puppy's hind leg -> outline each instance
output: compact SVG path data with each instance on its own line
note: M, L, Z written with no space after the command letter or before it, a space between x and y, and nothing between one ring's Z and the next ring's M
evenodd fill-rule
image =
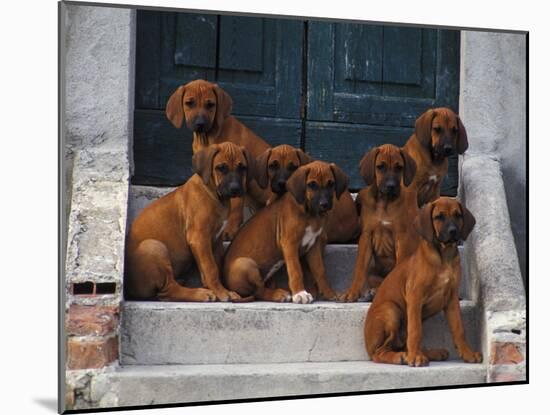
M407 364L406 356L406 352L399 350L402 342L399 337L399 333L401 321L401 313L396 306L389 302L381 304L375 309L369 310L365 324L365 343L367 351L373 362L380 363L398 364L400 365Z
M216 297L212 291L208 289L198 288L191 288L185 287L177 283L175 279L168 249L165 244L160 241L152 239L148 239L141 242L136 249L130 256L129 263L129 270L126 282L126 293L129 298L140 299L149 299L154 298L164 301L193 301L202 302L215 301Z
M246 257L238 257L231 265L226 280L227 287L242 296L247 296L252 295L258 300L280 302L287 302L291 300L290 294L287 290L266 287L257 264L253 259Z

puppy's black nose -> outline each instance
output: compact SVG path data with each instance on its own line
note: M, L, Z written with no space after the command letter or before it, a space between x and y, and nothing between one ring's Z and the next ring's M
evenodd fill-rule
M328 201L326 200L322 200L319 202L319 206L320 210L325 211L329 209L330 207L330 205Z
M448 144L445 144L443 147L443 151L445 156L449 156L453 154L453 149L452 145Z
M241 190L241 186L237 183L231 183L229 186L229 191L231 195L231 196L235 197L236 196L240 196L242 192Z
M451 239L456 240L458 236L458 229L456 227L452 226L450 228L449 226L448 232Z
M207 122L207 121L205 118L201 117L197 117L194 122L194 126L195 130L200 131L204 130L206 126Z

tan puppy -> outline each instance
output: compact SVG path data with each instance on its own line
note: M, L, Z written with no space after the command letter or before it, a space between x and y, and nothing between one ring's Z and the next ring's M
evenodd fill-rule
M138 216L132 225L127 242L125 293L127 299L156 299L170 301L213 301L217 298L222 301L237 300L239 296L223 287L220 281L220 268L223 251L222 241L220 237L228 218L230 198L242 197L246 191L248 178L253 174L253 159L246 150L231 143L224 143L199 150L193 157L193 166L196 173L182 186L148 205ZM195 261L198 267L204 288L188 288L176 283L176 277L182 275Z
M421 240L413 254L395 267L382 284L368 312L365 324L365 343L368 354L374 362L423 366L428 365L430 360L446 360L449 352L444 349L422 350L422 321L444 310L446 315L453 339L460 356L465 362L478 363L482 360L480 353L472 351L465 339L458 294L461 275L460 259L457 244L460 239L466 239L475 224L475 220L471 213L456 200L443 197L426 205L415 220L415 226L421 236Z
M301 166L309 163L314 160L300 149L284 144L267 150L258 157L256 164L258 175L257 180L260 187L270 189L272 193L266 204L269 204L285 193L286 193L286 182L299 166ZM328 216L326 230L328 243L341 243L348 242L358 235L359 227L359 223L357 209L349 191L347 190L342 193L339 199L333 199L334 206L327 215Z
M418 212L415 192L408 188L414 177L416 168L414 160L404 151L393 145L387 144L371 149L360 162L360 172L368 187L360 191L357 199L360 210L361 233L358 245L358 251L352 284L348 291L340 299L344 301L356 301L360 296L366 280L372 297L385 277L394 267L396 263L413 252L419 239L411 223Z
M259 300L302 303L311 303L314 297L304 289L304 276L300 261L301 256L305 258L321 296L327 299L333 299L337 296L327 282L323 260L322 246L323 230L326 225L327 212L332 208L334 194L338 198L346 189L349 179L336 165L315 161L298 168L286 183L288 192L252 217L241 229L227 251L224 262L224 280L227 287L243 296L253 296ZM286 263L290 291L265 287L265 283L272 275Z
M231 115L232 105L232 99L224 90L217 85L203 80L196 80L177 88L168 101L166 107L166 116L176 128L180 128L185 120L187 127L193 131L193 142L192 146L194 154L200 150L213 144L218 144L224 142L230 142L243 147L255 158L271 146ZM231 201L232 207L228 224L224 232L224 239L232 239L243 220L243 198L236 198ZM248 192L253 199L263 204L269 196L252 181Z
M419 207L438 198L440 194L441 183L448 171L448 157L456 153L462 154L468 149L468 143L466 131L458 115L448 108L438 108L428 110L417 119L415 125L415 132L403 147L415 161L417 169L412 188L417 192Z

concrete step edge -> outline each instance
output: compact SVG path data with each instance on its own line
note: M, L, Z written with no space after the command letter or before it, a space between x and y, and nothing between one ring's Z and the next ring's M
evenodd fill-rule
M358 392L426 387L477 384L486 383L486 367L482 364L467 364L459 361L433 362L428 367L412 368L406 366L386 365L363 361L349 361L333 363L238 364L224 365L127 366L121 367L110 376L119 389L119 405L123 406L210 401L253 398L275 397L333 393Z

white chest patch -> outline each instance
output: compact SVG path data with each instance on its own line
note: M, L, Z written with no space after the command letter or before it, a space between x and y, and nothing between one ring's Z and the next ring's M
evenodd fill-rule
M227 220L224 220L221 227L220 228L216 234L215 237L216 241L218 239L224 230L227 225Z
M430 177L429 175L429 180L434 183L437 182L438 178L438 176L436 175L431 175Z
M391 221L385 220L381 220L381 224L385 226L389 226L393 223Z
M312 226L307 226L304 235L302 239L301 246L304 247L306 252L310 250L313 245L315 244L316 240L321 233L323 229L321 226L317 231L313 231Z
M284 260L279 260L281 261L276 262L268 272L265 277L264 280L267 280L273 276L284 264Z

